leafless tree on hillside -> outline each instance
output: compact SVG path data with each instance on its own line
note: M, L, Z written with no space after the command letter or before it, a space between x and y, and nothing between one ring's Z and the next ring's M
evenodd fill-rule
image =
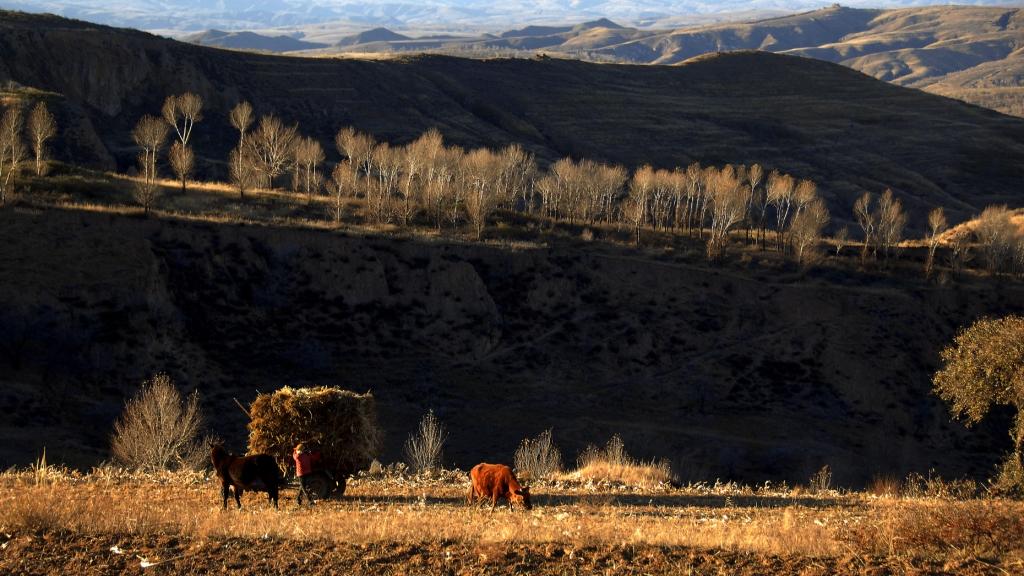
M57 128L56 120L43 102L38 102L31 111L28 122L28 131L35 159L35 168L36 176L44 176L47 167L46 154L46 142L56 134Z
M233 149L229 155L229 174L231 182L239 193L240 200L244 200L244 193L257 185L257 174L254 168L255 162L252 158L248 157L249 152L246 147L241 146Z
M855 201L853 209L854 215L862 231L863 239L863 244L861 254L861 259L862 263L866 261L869 255L876 252L876 247L878 240L879 229L878 213L872 209L872 204L873 198L871 192L865 192Z
M986 207L978 219L974 231L985 262L986 269L992 274L1003 272L1009 268L1018 234L1018 231L1011 218L1012 214L1006 205Z
M794 198L796 182L792 176L773 170L767 180L767 188L768 202L773 206L776 216L776 248L781 252L784 247L784 235Z
M331 178L328 186L331 198L330 207L331 212L334 223L338 225L342 221L346 197L346 191L351 186L352 172L355 170L350 160L345 160L335 165L332 171Z
M829 213L823 201L817 197L802 205L802 209L795 214L790 224L789 238L792 245L799 264L806 266L815 260L818 253L817 247L820 242L822 233L830 218Z
M319 142L312 138L298 137L293 148L294 168L297 181L308 201L311 201L314 194L319 194L320 187L322 182L322 177L319 171L319 166L325 159L325 154Z
M532 154L527 152L517 143L504 147L498 154L495 188L495 194L499 202L508 210L513 210L517 200L521 199L524 209L528 211L529 207L532 184L537 170L536 163Z
M703 226L703 221L698 221L698 216L704 195L706 181L704 177L704 171L699 163L692 163L685 170L687 204L686 209L687 231L692 237L694 229L700 230Z
M245 143L245 134L254 122L253 109L250 103L246 101L241 101L230 111L230 121L233 127L239 131L239 149L243 148Z
M895 197L891 189L887 189L879 199L877 220L878 224L878 238L885 258L888 259L892 250L897 247L902 240L902 235L907 219L906 215L903 211L901 201Z
M835 252L836 257L840 257L842 249L847 245L849 238L849 230L847 226L844 226L837 231L833 238L835 246L836 254Z
M749 191L735 172L727 167L709 178L709 187L711 194L711 231L707 244L707 253L708 259L713 261L721 259L725 252L725 246L728 239L729 232L743 220Z
M194 156L190 147L185 146L179 141L175 141L172 145L169 154L169 159L172 169L181 183L182 194L186 193L186 182L194 167Z
M933 275L935 254L942 235L948 227L946 217L942 207L936 207L928 214L928 223L929 227L928 234L926 238L928 249L928 253L925 268L925 275L927 279Z
M22 168L25 157L25 149L22 137L23 120L21 110L13 105L5 110L3 115L0 119L0 206L5 205L13 190L16 177Z
M458 161L457 157L458 152L442 147L438 152L428 171L429 176L425 192L427 205L435 224L437 230L440 231L449 212L448 206L456 202L457 198L453 191L455 174Z
M350 126L340 129L335 138L335 143L339 152L351 161L354 169L352 173L353 179L353 190L356 185L359 172L363 171L367 178L371 178L373 153L376 146L376 142L373 137L359 132Z
M166 98L161 111L163 119L173 128L182 146L187 148L194 128L194 124L202 120L202 113L203 101L197 94L187 92L177 96L171 95Z
M293 126L289 127L284 125L280 119L271 115L261 117L260 122L246 144L247 152L246 156L254 161L254 169L264 178L267 189L272 189L274 180L278 176L283 173L288 163L291 151L297 137L297 127Z
M139 159L141 178L136 184L134 195L137 201L143 206L145 213L148 213L159 191L157 183L156 161L160 149L166 140L168 129L166 123L153 116L145 115L138 122L132 132L133 139L140 150Z
M746 233L748 244L750 240L750 233L751 229L757 226L759 231L764 214L764 208L767 202L765 192L760 188L765 176L764 168L759 164L756 163L747 170L747 181L749 185L750 194L747 205L746 210L747 223L746 228ZM755 244L758 241L755 235Z
M367 196L367 204L375 221L379 223L389 222L393 215L393 201L398 192L402 163L402 156L401 149L392 147L386 142L381 142L374 147L371 157L372 167L376 172L376 186L368 187Z
M466 213L477 240L481 239L488 219L497 205L498 199L493 187L496 175L499 168L498 164L499 160L490 150L483 148L474 150L464 157L465 184L466 188L465 195Z
M641 229L648 218L649 205L651 193L654 185L655 171L651 166L645 165L635 171L629 185L629 192L623 208L625 218L630 222L634 232L636 245L640 245Z
M948 251L948 264L954 276L958 275L964 266L968 264L972 259L970 239L970 233L965 230L961 230L952 232L947 241Z

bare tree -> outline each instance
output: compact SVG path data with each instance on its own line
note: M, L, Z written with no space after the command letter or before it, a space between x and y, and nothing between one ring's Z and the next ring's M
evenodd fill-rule
M629 185L629 192L624 205L624 215L634 229L636 246L640 244L642 226L647 221L650 198L654 185L655 171L650 165L645 165L635 171Z
M763 167L756 163L751 166L747 172L747 179L749 186L750 194L747 205L746 211L747 223L746 227L747 233L747 240L749 243L750 235L750 230L756 225L758 230L760 230L767 205L767 195L765 191L761 189L761 185L765 177L765 173ZM755 243L758 241L755 236ZM755 223L755 216L757 220Z
M148 213L159 191L157 183L156 161L159 151L166 139L168 130L167 125L159 119L149 115L145 115L138 122L132 132L132 137L136 144L140 148L139 161L142 178L136 184L134 195L137 201L143 206L145 213Z
M398 191L402 162L400 149L393 148L386 142L381 142L374 147L369 166L376 171L376 187L370 186L367 190L367 204L376 222L381 223L389 222L393 216L392 208L393 200Z
M5 205L14 188L15 178L22 168L25 157L25 149L22 137L23 120L21 110L14 106L6 108L0 120L0 206Z
M519 144L512 144L502 149L498 154L498 164L495 187L495 195L505 206L509 210L513 209L517 199L521 199L525 211L529 211L530 197L537 168L533 154L525 151Z
M477 240L481 239L488 219L496 207L498 200L493 187L498 169L498 159L489 149L481 148L471 152L464 157L463 165L466 213Z
M432 214L437 230L441 230L442 224L449 212L448 206L457 203L457 196L453 193L455 173L457 169L459 152L451 149L441 148L428 171L428 180L425 192L427 200L428 208Z
M955 231L949 237L947 241L948 251L948 264L954 276L958 275L964 266L972 259L970 239L970 233L965 230Z
M847 245L849 238L849 230L847 226L844 226L838 230L833 238L836 252L836 257L839 257L843 248Z
M346 190L351 186L351 176L355 168L350 160L346 160L336 164L332 171L331 178L328 186L331 198L330 209L333 220L337 225L342 221L346 195Z
M194 124L202 120L202 111L203 103L201 97L191 92L187 92L177 96L171 95L166 98L161 111L163 119L173 128L182 146L187 148L194 128Z
M292 147L297 137L297 126L286 127L275 115L261 117L259 124L247 142L247 156L254 161L254 169L262 175L268 189L272 189L274 180L278 176L283 173L287 165Z
M253 109L250 103L246 101L241 101L230 111L230 121L233 127L237 129L240 135L239 144L239 148L244 147L246 133L254 122Z
M47 167L46 154L46 142L56 134L57 128L56 121L43 102L38 102L31 111L28 122L28 131L35 159L35 168L36 176L44 176Z
M946 217L942 207L937 207L930 211L928 218L929 230L926 238L928 249L928 253L925 268L925 277L931 277L934 267L935 254L942 235L948 227Z
M1009 269L1015 242L1019 233L1011 218L1012 214L1006 205L986 207L978 219L974 229L974 233L976 237L984 259L986 268L992 275Z
M293 151L297 178L307 198L307 202L311 200L314 194L318 194L322 178L318 170L319 166L325 159L325 155L321 146L314 138L300 138L296 141Z
M776 216L776 246L779 251L783 250L784 235L794 198L796 182L792 176L773 170L767 179L767 202L774 207Z
M885 258L888 259L891 251L898 246L902 239L902 235L907 219L902 207L901 201L895 197L891 189L887 189L878 200L878 214L876 220L878 224L878 236Z
M822 199L815 198L803 205L802 209L792 218L790 225L789 237L799 264L804 266L813 262L817 255L817 246L819 245L824 228L829 222L829 213Z
M186 182L194 167L194 156L190 147L185 146L179 141L175 141L172 145L169 154L169 160L172 168L181 183L182 193L186 193Z
M144 382L137 395L126 404L120 419L116 422L112 439L112 451L115 458L122 463L140 470L153 471L180 468L193 468L205 460L198 437L203 421L196 392L184 399L167 374L157 374L151 380Z
M853 209L854 215L862 231L863 237L863 243L861 255L862 262L866 261L868 255L876 251L875 247L877 243L879 225L877 212L872 210L872 196L870 192L865 192L855 201Z
M353 180L352 184L354 188L360 169L366 174L367 179L371 177L373 153L377 143L371 136L361 133L350 127L341 128L335 138L335 143L339 152L351 161L354 169L352 173ZM436 133L439 139L440 134Z
M240 194L240 200L244 200L244 193L254 187L257 183L257 174L254 168L255 163L253 159L248 156L248 149L244 147L239 147L232 150L229 156L229 175L232 183Z
M735 172L728 167L715 174L709 182L709 187L711 191L711 232L707 244L707 255L709 260L719 260L725 253L725 248L729 232L743 220L746 208L746 204L749 192Z

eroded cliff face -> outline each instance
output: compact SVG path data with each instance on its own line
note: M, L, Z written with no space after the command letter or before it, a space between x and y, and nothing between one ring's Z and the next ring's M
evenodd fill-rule
M245 420L233 403L283 385L333 384L376 393L387 438L384 460L399 458L401 444L422 413L433 408L452 431L446 463L466 467L480 460L509 460L520 439L551 427L569 459L584 445L620 433L636 457L669 457L683 478L805 481L811 472L827 462L844 485L865 482L874 474L936 469L946 474L987 474L1007 439L995 426L966 433L928 391L939 351L959 326L981 315L1020 311L1021 287L972 284L943 287L835 271L806 277L737 269L707 269L697 262L596 245L512 249L431 241L349 237L325 232L183 223L57 211L36 214L0 210L0 311L3 315L0 410L13 416L0 425L5 438L0 465L28 462L45 443L49 457L82 465L104 458L112 422L141 380L156 371L168 371L182 387L199 390L216 433L242 446Z

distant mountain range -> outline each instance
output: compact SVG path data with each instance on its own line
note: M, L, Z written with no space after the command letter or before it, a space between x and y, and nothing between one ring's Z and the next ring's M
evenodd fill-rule
M421 28L442 25L455 29L494 29L527 23L575 23L605 17L630 25L645 27L663 25L683 19L689 21L727 13L780 13L813 10L826 4L820 0L703 0L509 0L502 2L483 0L422 0L417 2L397 0L372 1L329 0L0 0L0 8L50 13L101 23L149 30L192 32L213 28L223 30L251 30L332 22L355 27ZM889 0L885 4L890 7L899 7L941 4L941 0ZM851 0L847 5L877 7L879 2L868 0ZM963 3L975 5L1008 4L1004 1L973 0Z
M321 53L344 52L364 53L434 51L458 55L503 55L520 53L532 56L534 52L593 61L650 64L677 64L705 53L741 50L761 50L815 58L846 65L876 78L961 99L1012 114L1024 115L1024 11L1018 8L950 6L882 10L833 7L798 14L750 21L670 29L646 29L627 27L606 18L565 26L531 25L495 34L408 37L381 27L337 40L324 32L315 37L327 48L318 48ZM273 50L269 45L280 40L249 35L250 49ZM224 40L206 38L198 43L227 47L246 48Z

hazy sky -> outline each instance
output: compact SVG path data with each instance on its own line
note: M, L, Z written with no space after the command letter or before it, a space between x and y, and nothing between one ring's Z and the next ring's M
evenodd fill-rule
M699 22L724 14L765 15L808 10L829 6L831 2L816 0L447 0L368 0L357 2L350 0L0 0L0 7L36 12L49 12L99 23L153 30L198 30L216 27L228 29L255 29L307 25L330 22L356 28L378 26L407 29L437 27L495 29L541 22L562 23L606 17L625 25L656 26L660 24L673 25L689 20ZM901 7L948 3L941 0L847 0L843 5L854 7ZM972 0L959 3L981 5L1022 5L1018 2Z

